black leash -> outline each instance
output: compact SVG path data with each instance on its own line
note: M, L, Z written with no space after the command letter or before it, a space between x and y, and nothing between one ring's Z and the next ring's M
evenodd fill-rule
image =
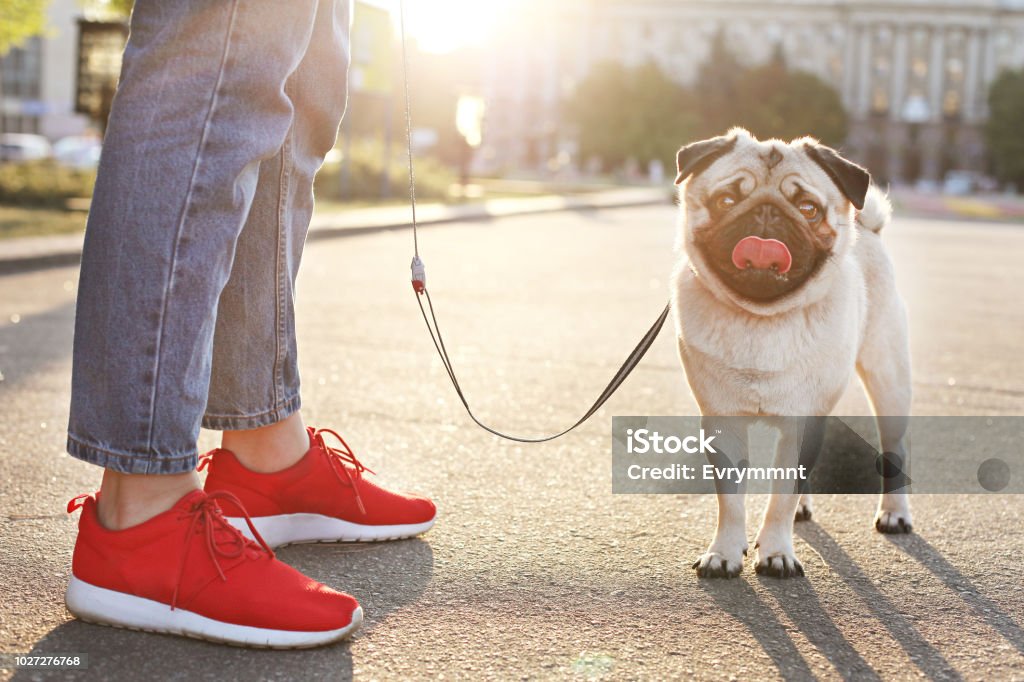
M484 430L507 440L526 443L538 443L552 440L568 433L586 421L606 402L637 366L657 337L670 312L670 303L666 306L623 363L593 404L579 420L564 430L553 435L539 438L526 438L505 434L484 424L475 416L459 383L441 333L432 301L426 285L425 268L418 251L418 226L416 216L415 180L411 136L411 103L409 93L404 17L404 0L400 0L399 8L402 51L408 161L409 193L411 203L414 244L414 256L411 263L412 283L417 303L431 338L454 388L471 419ZM422 303L425 297L427 306Z

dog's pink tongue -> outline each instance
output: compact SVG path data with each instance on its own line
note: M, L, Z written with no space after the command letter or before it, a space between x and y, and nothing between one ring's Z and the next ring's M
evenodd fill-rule
M732 253L732 263L740 270L750 267L758 269L767 269L776 266L778 273L786 273L792 266L792 257L787 247L783 242L773 239L763 239L756 236L748 236L738 242Z

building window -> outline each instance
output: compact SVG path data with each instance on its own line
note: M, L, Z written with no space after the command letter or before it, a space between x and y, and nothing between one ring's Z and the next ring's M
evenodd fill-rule
M889 96L887 88L883 87L877 87L873 90L871 105L872 113L880 115L885 114L889 111Z
M13 48L4 56L0 60L0 77L2 77L2 91L6 97L15 97L23 99L38 99L40 92L41 62L41 41L37 36L28 40L20 47Z
M946 46L944 90L942 103L943 115L949 119L954 119L960 116L962 112L965 85L966 41L963 31L954 31L947 35Z
M893 50L893 33L890 27L883 25L877 28L871 40L872 68L870 75L871 109L873 114L880 115L888 113L891 105L889 94L891 86Z
M960 94L955 90L951 89L946 91L943 101L943 113L948 118L954 118L958 116L962 108Z
M908 57L908 69L905 75L906 79L906 87L903 101L896 104L905 120L919 123L937 116L937 112L933 112L928 98L931 51L931 31L921 27L911 30L909 34Z
M40 38L35 37L26 41L22 46L13 48L0 59L0 93L3 93L2 110L0 117L0 132L38 133L41 86L41 58L42 42Z

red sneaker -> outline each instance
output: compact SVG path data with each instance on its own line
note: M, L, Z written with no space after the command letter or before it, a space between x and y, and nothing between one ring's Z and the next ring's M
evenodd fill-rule
M309 578L278 560L256 532L257 543L246 538L223 517L217 503L220 499L242 506L230 493L207 494L199 489L184 496L169 510L139 525L119 531L109 531L99 523L94 495L81 495L69 501L68 512L82 508L66 600L67 609L81 620L133 629L169 633L245 646L281 648L303 648L326 644L346 637L362 623L362 609L353 597L333 590Z
M300 461L283 471L267 474L253 472L242 465L231 451L219 449L204 454L198 469L210 468L204 487L208 491L227 490L239 499L252 516L252 523L270 546L307 542L346 542L392 540L416 536L429 530L435 522L436 507L428 498L388 491L366 480L362 473L373 472L360 463L344 440L332 430L309 428L310 448ZM228 505L225 510L230 521L244 533L248 531L245 521ZM329 447L324 440L325 433L335 436L341 448Z

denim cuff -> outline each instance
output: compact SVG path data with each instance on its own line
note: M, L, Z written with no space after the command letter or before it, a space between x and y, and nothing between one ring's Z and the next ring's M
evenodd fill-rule
M271 409L253 414L212 414L208 412L203 416L202 423L203 428L220 431L231 430L248 430L270 425L281 421L300 409L301 403L300 395L296 394L281 401Z
M125 474L179 474L194 471L198 463L198 451L194 450L183 454L166 454L118 452L87 443L70 433L68 433L67 452L77 459Z

